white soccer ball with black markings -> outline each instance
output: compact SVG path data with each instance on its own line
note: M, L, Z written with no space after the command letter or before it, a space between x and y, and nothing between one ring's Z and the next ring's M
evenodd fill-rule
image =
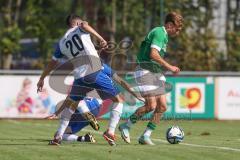
M168 129L166 133L166 137L167 141L171 144L177 144L183 141L184 137L184 133L182 129L180 127L176 126L173 126L169 128Z

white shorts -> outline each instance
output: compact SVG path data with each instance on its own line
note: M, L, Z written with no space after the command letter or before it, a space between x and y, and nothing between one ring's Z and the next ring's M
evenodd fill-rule
M135 80L137 84L138 88L137 90L143 95L141 96L154 95L158 95L165 94L165 90L164 86L166 81L166 79L164 75L160 73L153 73L147 70L143 69L139 67L137 67L137 69L134 73Z

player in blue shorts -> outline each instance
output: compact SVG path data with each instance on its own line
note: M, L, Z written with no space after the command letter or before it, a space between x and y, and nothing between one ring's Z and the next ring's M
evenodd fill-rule
M89 122L85 120L85 119L82 115L81 111L77 110L76 110L74 114L72 116L68 126L63 135L63 140L66 141L71 141L88 142L92 142L92 143L96 142L96 141L93 136L89 133L88 133L83 136L77 136L76 133L77 133L90 124L89 123ZM83 103L87 106L90 112L96 117L99 115L100 108L102 103L102 101L101 99L91 98L84 98L84 100L80 102L80 106Z
M74 134L76 133L86 126L89 125L89 122L85 120L86 119L82 116L84 112L90 111L96 118L99 112L102 101L102 100L94 98L84 98L84 100L80 101L80 104L81 108L77 109L75 113L75 114L72 115L70 122L63 136L63 140L72 141L82 141L93 142L95 141L92 135L90 134L89 133L84 136L81 136L79 137ZM124 88L131 94L140 100L142 100L135 92L131 90L129 84L128 84L113 71L108 65L104 64L103 65L102 72L111 78L117 83L119 84ZM53 119L52 118L57 116L61 112L61 108L59 109L58 109L54 115L49 116L48 120L49 119ZM107 138L103 135L105 139ZM109 128L111 127L110 125Z
M110 145L115 145L115 140L114 136L116 127L119 121L123 106L123 100L120 95L111 78L105 73L101 71L102 65L101 60L95 47L91 39L91 35L95 37L98 42L99 42L101 49L107 48L107 42L86 22L82 21L80 17L76 15L72 14L67 17L66 22L68 29L59 41L56 48L51 60L48 64L41 75L37 84L37 91L42 91L44 84L44 80L52 71L58 67L61 71L61 66L59 66L60 60L65 57L68 61L73 67L74 81L72 88L69 95L61 106L64 108L61 115L60 120L60 125L57 131L52 142L55 142L52 144L59 144L66 129L69 123L70 119L72 115L78 107L83 107L78 105L80 101L84 99L90 91L96 90L101 99L111 99L114 103L112 107L111 113L111 117L108 128L104 133L104 137ZM90 112L83 110L86 119L95 124L96 120ZM50 79L53 78L52 83L55 84L59 80L53 77L55 76L50 76ZM96 130L99 130L98 125L93 125ZM57 88L62 88L63 84L59 84Z
M69 95L61 105L63 109L60 119L60 125L53 139L51 144L55 144L58 145L61 141L64 133L69 123L70 119L72 115L78 107L80 107L86 120L88 120L95 130L99 129L97 122L93 114L88 110L84 110L83 106L78 106L79 102L83 100L87 95L90 91L96 90L98 94L102 100L111 99L113 103L111 111L109 124L107 129L103 135L110 145L115 145L115 130L120 118L122 112L123 104L123 100L116 86L111 77L102 71L102 63L99 56L97 51L91 39L91 35L95 37L99 42L101 49L107 48L107 42L86 22L81 20L79 16L71 14L67 17L66 22L68 29L59 41L56 48L51 60L48 64L41 75L37 84L37 91L41 92L44 85L44 80L53 70L57 68L60 70L62 70L64 65L59 66L59 63L64 56L68 61L66 62L71 64L73 66L74 82L71 90ZM53 85L56 84L58 79L54 78L54 76L50 76L50 81ZM62 88L63 84L57 85L57 89Z

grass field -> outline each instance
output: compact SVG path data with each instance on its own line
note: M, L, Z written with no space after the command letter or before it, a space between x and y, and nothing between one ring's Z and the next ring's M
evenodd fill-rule
M91 160L126 160L130 159L139 160L154 160L158 159L167 160L193 160L204 159L208 160L212 159L221 160L240 160L240 132L239 121L167 121L162 121L161 124L153 134L153 141L157 144L154 146L145 146L137 144L137 137L141 134L147 123L147 122L138 122L131 131L132 140L132 144L125 144L120 137L117 130L117 147L110 147L102 137L102 133L106 127L107 121L101 121L101 132L93 132L90 127L78 134L84 134L90 131L94 134L97 140L97 144L77 143L64 143L60 146L48 146L47 144L49 139L51 139L54 132L57 127L57 121L31 120L20 121L14 120L0 120L0 160L67 160L82 159ZM183 143L175 145L168 144L165 139L165 133L168 127L174 124L177 124L183 128L185 132L185 138Z

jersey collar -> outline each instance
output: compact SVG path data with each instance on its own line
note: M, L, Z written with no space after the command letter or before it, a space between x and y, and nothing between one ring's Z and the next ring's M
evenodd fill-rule
M168 35L168 34L164 26L163 27L164 32Z

